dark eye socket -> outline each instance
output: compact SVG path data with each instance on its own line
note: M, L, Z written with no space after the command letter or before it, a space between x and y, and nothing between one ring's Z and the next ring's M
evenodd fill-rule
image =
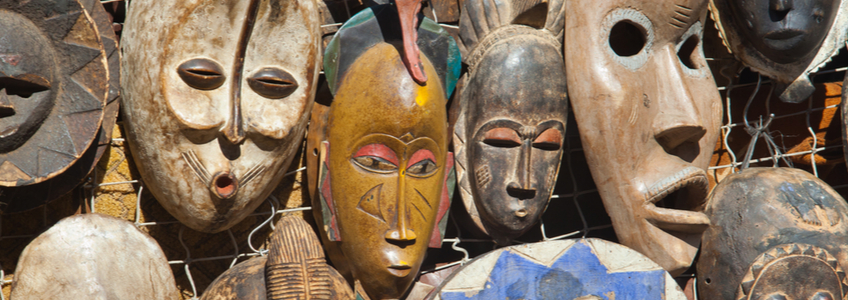
M521 146L521 139L515 131L510 128L500 128L494 128L486 132L483 139L483 142L488 145L495 147L511 148Z
M185 62L179 65L177 69L177 73L184 82L195 89L206 90L212 90L221 86L224 82L226 78L224 75L223 68L217 63L209 59L203 58L197 58Z
M51 89L51 84L44 78L40 76L32 74L23 74L10 77L0 77L0 90L5 90L6 95L14 95L25 98L29 98L35 93Z
M257 93L267 98L273 99L277 99L286 97L293 93L298 88L298 84L291 74L283 70L275 68L264 68L247 79L249 86Z
M638 54L644 47L646 43L646 30L642 26L627 20L618 21L610 30L609 39L609 44L612 50L619 56L628 57Z
M430 159L425 159L418 162L407 168L406 173L415 176L424 176L432 174L436 170L436 166L435 162Z
M700 42L700 38L696 35L692 35L685 40L678 51L677 55L683 65L690 69L697 69L701 67L698 63L697 56L699 52L698 49Z
M381 173L386 173L391 172L397 169L397 166L391 162L382 158L374 156L364 155L366 156L362 156L354 157L353 160L357 165L370 171Z

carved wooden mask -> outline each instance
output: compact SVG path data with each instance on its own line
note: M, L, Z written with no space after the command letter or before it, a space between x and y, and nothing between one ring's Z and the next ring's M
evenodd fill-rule
M548 204L556 179L563 151L562 147L568 108L562 52L563 1L546 2L525 10L514 11L510 1L496 2L495 7L484 1L465 1L460 26L461 39L469 54L463 58L469 66L460 98L460 112L454 127L453 141L457 157L457 173L463 202L475 224L501 244L509 244L509 240L522 234L538 221ZM511 23L532 18L540 28ZM498 15L501 22L490 22L491 15Z
M697 266L698 279L697 286L701 299L750 299L787 300L844 299L848 293L844 269L848 259L848 205L840 195L824 182L803 170L788 168L751 168L729 176L717 185L710 198L706 211L712 223L703 235L702 246Z
M452 190L453 156L448 150L446 95L453 87L458 70L458 50L448 34L428 19L419 27L419 46L423 45L420 57L428 80L423 86L416 83L403 64L398 48L400 43L392 44L384 41L400 41L400 34L381 32L381 28L397 28L397 16L393 6L379 6L364 10L347 22L331 41L325 56L325 71L335 98L330 106L326 134L327 139L322 145L319 193L320 220L329 241L335 241L326 247L338 247L345 259L334 264L348 264L354 280L359 281L371 299L397 299L408 289L419 270L428 246L440 247Z
M300 143L314 96L321 57L318 5L312 0L284 1L280 0L220 1L195 0L191 1L133 1L124 32L124 55L125 118L131 149L145 183L164 207L179 220L195 230L214 232L226 230L252 212L274 189L289 165Z
M620 242L639 251L657 262L675 277L687 269L696 253L701 234L710 222L701 211L707 195L708 185L706 169L718 137L722 108L716 86L703 55L701 44L707 2L702 0L631 1L627 0L606 1L579 0L566 2L565 61L569 95L591 172Z
M836 0L753 0L746 1L729 0L713 0L710 7L727 49L746 65L777 82L777 91L781 100L785 102L797 103L807 99L815 90L808 76L826 63L843 48L848 32L848 1Z
M103 107L107 96L108 80L106 54L93 20L75 0L40 0L23 2L10 0L2 0L0 4L0 52L0 186L14 187L38 183L58 175L81 157L96 136L103 116Z

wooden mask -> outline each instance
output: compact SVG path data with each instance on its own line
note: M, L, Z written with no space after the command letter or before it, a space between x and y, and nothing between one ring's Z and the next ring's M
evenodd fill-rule
M688 268L697 250L701 234L710 222L701 211L708 192L707 167L718 137L722 109L717 88L703 55L701 43L707 3L703 0L632 1L628 0L604 1L579 0L566 2L565 61L569 95L592 176L621 243L642 253L660 264L675 277Z
M156 241L148 235L137 228L133 223L107 215L97 214L82 214L65 218L37 237L22 252L14 274L11 293L11 299L161 299L173 300L180 299L171 268L166 257Z
M779 97L783 102L797 103L807 99L815 90L809 79L809 74L815 72L824 65L845 46L846 36L848 32L848 1L836 0L712 0L710 8L722 38L729 51L746 65L775 81Z
M432 295L429 299L449 300L458 299L537 299L598 300L631 299L682 300L687 299L672 277L658 265L643 255L627 247L604 240L590 238L540 242L501 248L482 255L453 272Z
M76 0L41 0L27 1L3 0L0 4L0 52L0 186L11 187L34 184L54 177L65 170L83 155L97 135L103 116L103 109L108 93L108 75L106 53L93 20Z
M403 64L398 48L400 39L395 8L387 5L366 9L349 20L338 32L328 47L324 63L329 85L335 96L330 106L325 141L322 146L318 203L313 206L327 236L331 243L326 247L338 247L345 259L333 264L347 264L353 275L372 299L397 299L406 291L417 274L428 246L440 247L452 190L453 158L448 149L446 99L454 84L459 68L458 51L452 38L434 22L424 19L418 31L424 73L429 78L423 86L415 82Z
M255 210L276 187L299 146L313 101L321 59L318 5L312 0L283 0L218 1L195 0L191 1L133 1L124 31L123 72L132 75L123 77L124 97L124 118L132 152L145 184L165 208L181 222L196 230L210 232L226 230Z
M728 176L715 187L705 211L713 222L703 235L702 246L697 265L697 287L702 299L754 299L783 300L844 299L848 294L848 284L844 272L848 257L848 205L840 195L824 182L803 170L788 168L751 168Z
M120 53L118 49L118 39L112 27L112 17L104 8L99 0L79 0L82 7L91 18L96 26L97 31L107 56L108 70L108 77L96 79L106 81L108 85L108 92L103 109L102 121L95 137L88 148L83 152L77 160L60 173L41 182L24 186L0 187L0 211L7 213L24 211L38 207L67 193L79 185L95 167L104 153L108 151L119 107L120 85ZM0 97L6 96L6 92L0 91Z
M508 245L510 240L521 235L539 220L548 203L555 184L563 150L563 144L568 107L562 50L563 12L563 1L546 2L524 10L514 9L511 1L500 1L491 6L484 0L465 1L460 26L460 34L467 54L463 59L469 65L459 102L460 111L454 127L453 142L457 157L457 174L463 203L475 225L495 239L499 244ZM541 28L513 23L532 20ZM494 14L500 22L490 22Z

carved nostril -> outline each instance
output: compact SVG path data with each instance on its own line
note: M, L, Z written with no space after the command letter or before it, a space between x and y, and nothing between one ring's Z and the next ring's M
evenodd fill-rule
M385 239L388 241L397 244L410 244L415 242L417 235L412 230L406 229L401 230L393 229L386 232Z
M221 172L214 176L212 183L212 190L219 198L224 199L228 199L234 196L238 191L238 180L233 175L228 172Z
M663 147L667 151L674 149L686 142L697 142L706 134L706 130L704 127L695 125L681 125L677 126L674 126L661 131L655 135L655 138Z
M792 0L770 0L769 11L769 17L772 22L778 22L784 20L789 12L792 10L793 6Z

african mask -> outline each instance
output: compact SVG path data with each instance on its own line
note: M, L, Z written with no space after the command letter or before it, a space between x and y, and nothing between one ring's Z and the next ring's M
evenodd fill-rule
M310 225L299 216L285 215L277 222L268 244L268 254L248 260L230 268L215 279L203 293L201 300L236 299L276 300L289 299L355 299L353 291L342 276L326 262L323 249L318 238Z
M358 13L341 28L329 45L325 54L324 68L329 86L335 97L329 108L325 132L326 139L320 146L321 170L318 183L318 197L313 199L314 213L325 234L327 249L334 264L350 271L355 282L360 284L372 299L398 299L408 288L419 271L427 246L440 247L450 201L453 157L447 150L448 141L446 99L453 89L459 70L459 55L455 43L445 31L427 18L418 27L418 44L424 73L428 79L424 85L419 85L412 77L401 59L397 12L393 5L384 5L370 8ZM340 252L343 258L333 258L333 251Z
M280 0L220 1L133 1L124 31L124 72L133 76L124 76L124 118L132 152L145 184L168 211L183 223L196 230L211 232L226 230L256 209L276 187L299 146L313 100L321 57L318 7L313 0L284 1Z
M840 195L824 182L803 170L788 168L750 168L728 176L715 187L705 210L712 223L703 235L702 246L697 265L697 287L702 299L743 299L794 300L845 299L848 289L844 271L848 258L848 206Z
M11 1L0 1L0 28L4 28L0 34L0 162L0 186L12 187L28 185L45 181L61 173L82 156L97 135L103 115L103 107L107 96L108 78L106 54L93 20L77 1L65 0Z
M712 0L710 7L720 33L728 50L746 65L777 82L776 91L783 102L798 103L809 97L815 90L808 76L829 61L844 45L848 31L848 1L836 0L751 0L747 1L729 0Z
M505 247L484 254L465 264L447 278L430 299L543 299L594 300L635 299L680 300L687 299L672 277L657 264L638 252L618 244L603 240L593 238L550 241Z
M156 241L148 235L137 228L133 223L110 216L99 214L82 214L64 218L33 240L22 252L16 268L11 294L12 299L181 299L171 268L166 257Z
M104 79L108 84L108 95L106 99L101 123L97 135L86 150L79 155L81 156L63 171L55 176L41 182L24 186L0 187L0 210L7 213L12 212L19 212L38 207L67 193L79 185L95 167L110 144L113 131L119 107L120 85L120 54L118 50L118 39L112 27L112 19L98 0L83 0L79 2L94 22L107 57L108 69L108 76ZM6 93L0 92L0 98Z
M716 86L703 55L701 42L707 2L702 0L629 1L625 0L605 1L578 0L566 2L565 49L565 62L569 95L588 163L593 177L620 242L644 254L658 263L675 276L687 269L696 253L701 234L710 222L701 211L707 195L708 185L706 169L718 137L722 108Z
M513 11L514 5L509 1L495 2L494 7L484 0L476 1L465 1L460 26L460 36L468 54L462 58L469 66L458 103L460 110L454 129L453 141L457 157L457 174L463 203L476 226L491 236L500 244L509 245L509 240L522 234L538 221L548 204L556 179L562 155L566 119L568 108L562 52L563 1L546 2L524 10ZM512 23L527 20L541 21L541 28ZM490 22L494 14L500 22Z

